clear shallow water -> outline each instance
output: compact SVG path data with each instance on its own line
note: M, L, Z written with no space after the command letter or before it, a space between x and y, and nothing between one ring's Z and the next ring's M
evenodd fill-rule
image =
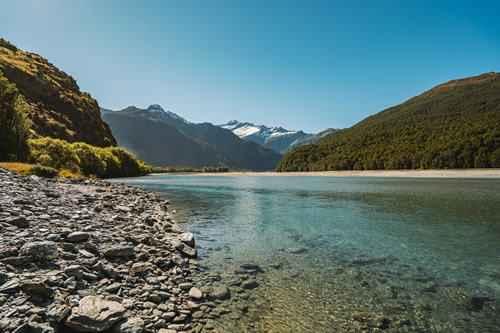
M196 236L199 260L205 270L196 279L209 290L219 285L228 286L231 292L231 300L219 301L216 309L205 308L213 318L209 323L220 331L315 332L378 330L418 332L474 332L500 332L500 180L457 180L303 177L157 175L139 178L121 179L124 183L151 190L167 197L177 211L175 220ZM244 264L258 264L263 271L241 270ZM250 281L255 281L259 286L250 290L242 288Z

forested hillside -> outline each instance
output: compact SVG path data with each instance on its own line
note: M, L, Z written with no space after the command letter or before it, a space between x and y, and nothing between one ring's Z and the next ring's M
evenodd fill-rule
M277 171L311 171L344 170L443 168L479 168L500 167L500 73L487 73L478 76L447 82L401 104L387 109L367 118L350 128L335 132L319 140L317 144L304 146L294 149L284 157L277 167Z

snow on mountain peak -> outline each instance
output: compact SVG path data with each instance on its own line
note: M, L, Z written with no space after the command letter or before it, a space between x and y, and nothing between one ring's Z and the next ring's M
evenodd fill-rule
M165 111L160 105L156 104L153 104L151 105L146 109L150 112L165 112Z
M241 138L252 136L256 136L265 139L269 137L283 136L296 134L298 131L290 131L285 129L281 127L269 127L262 125L256 125L252 123L246 122L241 123L236 120L233 120L225 124L219 126L221 127L230 130L235 134Z

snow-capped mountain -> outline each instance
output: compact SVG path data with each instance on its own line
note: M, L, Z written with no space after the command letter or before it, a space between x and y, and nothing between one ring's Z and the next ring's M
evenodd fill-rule
M302 131L287 130L281 127L268 127L264 125L257 125L247 122L238 122L236 119L225 124L218 126L231 131L243 139L252 141L279 152L282 153L286 153L292 149L301 145L315 143L320 137L334 131L334 129L329 129L320 133L323 135L305 133Z
M148 112L162 114L164 113L170 117L174 119L182 121L187 124L189 124L191 123L182 117L170 111L165 111L160 105L156 104L151 104L147 109Z
M301 131L290 131L285 129L281 127L268 127L264 125L256 125L247 122L241 123L236 120L233 120L224 125L220 125L220 127L230 130L241 138L247 139L251 139L256 142L261 144L264 143L266 138L273 137L288 136L300 134L306 134Z

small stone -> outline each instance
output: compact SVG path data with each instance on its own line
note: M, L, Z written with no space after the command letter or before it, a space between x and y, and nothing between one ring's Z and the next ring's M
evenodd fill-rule
M217 286L210 292L210 296L216 299L223 300L229 299L231 296L230 297L230 292L228 288L224 286ZM244 288L247 289L251 289L249 288Z
M195 242L194 235L190 232L186 232L188 233L183 233L181 236L181 241L191 247L193 247L195 246Z
M103 255L106 257L124 257L133 256L134 254L134 250L132 247L126 246L112 246L104 251Z
M23 282L21 286L21 289L26 292L29 292L38 294L43 296L47 298L51 298L55 291L43 283L39 282Z
M201 291L197 288L196 287L192 287L189 291L189 295L192 299L199 300L203 297L203 295Z
M25 255L29 255L37 259L42 260L52 260L58 257L58 249L56 243L51 241L41 241L37 242L30 242L23 245L21 249L21 253Z
M17 279L13 279L9 281L0 286L0 293L9 293L16 292L19 290L20 286L20 284L18 280Z
M81 280L83 277L83 267L79 265L70 265L64 269L64 273L69 276L74 276L76 279Z
M29 222L25 217L21 216L17 217L16 217L5 220L4 222L11 225L16 226L20 228L26 228L30 226Z
M183 255L190 258L195 258L197 257L197 253L195 249L177 240L173 242L174 248L176 249Z
M193 284L188 282L184 283L179 284L179 288L182 290L188 290L193 287Z
M77 231L78 232L73 232L69 234L66 238L66 241L71 242L81 242L86 241L88 240L90 236L89 234L85 232L81 232Z
M132 266L132 271L136 273L139 273L147 271L149 265L146 265L148 264L141 262L137 262L139 263L134 263Z
M121 284L117 282L114 283L104 289L105 291L109 293L113 293L117 291L118 291L121 286Z
M247 281L242 284L242 288L245 289L254 289L258 287L260 285L255 281L250 280L248 281Z
M114 326L113 329L113 333L142 333L144 328L144 322L141 318L135 317L133 318L126 318L125 320L121 321Z
M175 312L166 312L162 314L162 317L165 321L170 322L174 317L175 319L176 314Z

